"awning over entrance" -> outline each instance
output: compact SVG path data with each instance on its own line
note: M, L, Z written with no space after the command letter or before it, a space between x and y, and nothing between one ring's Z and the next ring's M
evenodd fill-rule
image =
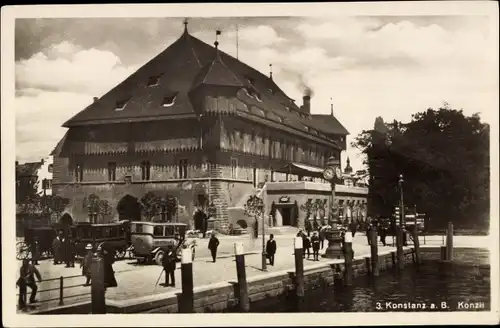
M280 169L277 169L276 172L283 173L293 174L295 175L313 177L318 178L322 178L324 169L322 168L312 166L304 164L294 163L289 163L284 167Z

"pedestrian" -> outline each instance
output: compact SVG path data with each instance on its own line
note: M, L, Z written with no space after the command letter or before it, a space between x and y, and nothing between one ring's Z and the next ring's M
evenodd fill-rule
M310 237L310 234L312 227L310 220L311 219L306 219L305 226L306 234L307 232L307 237Z
M206 211L202 211L202 238L206 238L206 234L208 226L208 221L209 217L208 216L205 212Z
M86 282L83 286L89 286L91 282L91 275L92 267L91 269L92 261L93 257L92 246L91 244L87 244L85 248L87 252L82 261L80 265L80 268L82 268L82 275L86 277Z
M305 259L306 252L307 253L307 257L309 260L310 254L310 241L309 237L304 234L302 234L303 246L304 251L303 255Z
M39 262L40 256L40 246L39 242L38 237L34 237L34 238L33 242L31 246L32 258L32 264L35 265L39 265L38 260Z
M353 239L354 238L357 231L358 223L356 221L352 220L350 224L350 228Z
M320 240L320 239L318 235L318 232L315 231L313 234L312 238L311 236L311 241L313 252L313 260L315 261L319 261Z
M324 242L326 238L326 226L324 226L320 228L319 235L321 249L325 248L324 247Z
M62 255L62 250L64 239L62 231L59 231L58 236L53 240L52 245L52 249L54 256L54 265L60 264L63 260Z
M269 260L271 266L274 266L274 263L275 255L277 247L276 242L274 239L274 235L272 234L270 234L270 238L267 242L266 247L266 253Z
M208 247L211 253L212 258L214 263L216 262L217 250L217 249L219 245L219 241L217 237L215 235L215 231L211 236L209 240Z
M75 257L75 247L74 242L71 237L68 236L65 240L64 245L64 250L66 267L74 267Z
M163 270L165 271L165 282L164 287L166 287L170 286L175 287L175 279L176 259L176 255L171 245L169 245L167 249L165 251L162 261ZM169 279L171 282L171 284L169 284Z
M117 283L115 278L114 271L112 266L114 262L114 254L106 247L108 246L103 244L105 243L101 243L98 248L98 251L100 251L100 254L104 263L104 280L105 288L112 287L117 287Z
M28 259L25 259L20 269L20 277L17 281L16 285L20 288L19 299L18 301L19 309L24 309L26 306L26 301L27 287L30 287L31 291L29 302L32 303L36 303L37 283L36 285L34 274L40 283L42 279L40 272L34 265L30 264Z
M380 240L384 247L385 245L386 247L386 240L387 230L386 223L384 222L382 222L379 227Z
M258 230L259 232L258 227L259 225L258 220L259 219L255 218L254 227L253 226L254 230L254 238L257 239L258 237Z
M319 224L317 218L315 218L313 222L313 231L319 231Z
M368 223L366 231L366 235L368 243L368 245L371 245L370 235L373 228L371 223Z

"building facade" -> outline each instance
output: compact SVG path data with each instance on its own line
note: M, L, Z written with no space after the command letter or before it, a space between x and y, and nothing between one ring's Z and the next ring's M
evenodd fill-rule
M16 203L25 198L33 192L41 196L44 195L52 195L53 164L53 160L52 156L46 156L38 162L27 162L20 165L16 160Z
M63 126L69 129L54 150L54 194L71 199L67 211L74 221L88 221L88 214L82 202L90 193L108 201L115 210L114 218L138 220L139 199L148 192L176 197L182 209L178 219L192 222L192 214L196 207L211 203L215 208L216 229L226 233L230 222L228 208L241 207L248 196L264 185L287 177L286 166L295 163L321 168L329 157L334 157L340 161L341 151L345 150L347 131L333 115L316 115L311 113L311 96L303 96L303 105L299 106L280 89L270 76L261 73L230 56L211 46L190 35L186 26L183 35L165 50L117 86L69 120Z

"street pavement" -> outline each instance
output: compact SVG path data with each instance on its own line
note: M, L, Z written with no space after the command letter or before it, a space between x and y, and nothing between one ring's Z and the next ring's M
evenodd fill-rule
M262 275L261 264L262 239L258 239L252 242L249 236L218 236L220 242L216 264L212 262L208 248L208 239L197 239L196 257L193 263L194 286L202 286L227 281L237 281L234 257L234 243L239 242L243 243L246 255L245 260L247 277ZM175 271L176 287L162 287L166 275L162 274L159 284L154 286L162 271L160 266L138 264L133 258L115 262L113 266L118 287L106 290L106 300L125 300L172 291L181 292L181 278L180 263L176 264L179 269ZM38 284L38 297L39 303L28 310L29 311L51 308L59 305L59 277L64 275L64 305L76 303L90 299L90 287L83 286L85 279L81 274L79 263L75 263L75 268L66 268L62 265L54 266L51 260L43 260L38 267L44 281ZM294 270L293 242L294 235L280 235L275 237L277 244L277 250L274 266L267 266L267 272L275 272L285 270ZM488 237L478 236L454 236L454 247L488 247ZM362 255L368 255L370 251L366 236L358 233L353 240L353 247L356 257ZM442 245L443 239L439 236L427 236L425 245L432 246ZM379 250L394 249L391 245L392 237L387 237L389 245L384 247L379 241ZM307 259L303 262L305 267L319 263ZM423 247L424 245L422 236L420 242ZM325 253L326 243L321 253ZM18 261L18 269L20 266L22 261Z

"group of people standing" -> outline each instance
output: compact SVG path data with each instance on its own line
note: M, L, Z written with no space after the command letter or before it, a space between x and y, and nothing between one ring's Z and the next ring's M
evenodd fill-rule
M313 261L319 261L319 251L324 248L324 242L326 238L325 233L325 229L321 229L318 231L313 231L312 236L310 236L310 231L304 233L301 229L296 236L302 238L303 246L304 251L303 256L305 258L307 253L307 259L309 259L311 254L310 250L312 249L313 257Z
M52 245L52 249L54 257L54 265L59 265L57 264L65 263L67 267L75 267L75 262L76 250L75 241L69 236L65 237L62 231L59 231L58 236L53 240Z

